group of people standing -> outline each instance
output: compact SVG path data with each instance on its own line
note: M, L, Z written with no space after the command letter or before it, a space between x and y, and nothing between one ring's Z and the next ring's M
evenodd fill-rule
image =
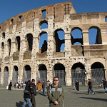
M35 81L33 78L31 82L29 79L26 83L26 85L24 91L24 102L22 106L22 107L26 107L27 104L28 106L29 107L36 107L35 97L36 95L36 88Z
M64 107L64 94L63 89L60 85L59 82L59 78L58 77L54 77L53 79L53 83L51 85L49 80L48 82L47 80L47 88L46 86L47 90L47 95L49 102L49 107ZM25 87L24 92L24 102L22 107L26 107L27 104L28 106L29 107L36 107L36 103L35 99L36 93L36 88L35 81L33 78L32 81L28 80Z
M94 89L93 91L93 86L91 78L90 80L89 78L87 83L88 89L88 94L95 94ZM107 92L107 82L104 78L104 80L102 80L102 85L104 89L105 95ZM76 91L79 91L79 81L77 79L75 82L75 87Z

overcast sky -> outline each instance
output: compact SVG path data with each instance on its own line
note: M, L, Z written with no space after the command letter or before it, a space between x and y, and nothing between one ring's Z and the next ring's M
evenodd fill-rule
M86 12L107 12L107 0L0 0L0 23L1 23L10 18L13 16L14 16L23 12L25 12L34 8L35 8L48 5L50 4L54 4L59 2L72 1L73 5L77 12L77 13Z

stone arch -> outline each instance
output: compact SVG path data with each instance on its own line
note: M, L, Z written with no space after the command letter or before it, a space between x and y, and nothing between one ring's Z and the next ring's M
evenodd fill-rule
M4 86L6 86L8 85L9 74L9 70L8 66L5 66L4 71L4 82L3 80Z
M56 63L53 67L53 76L57 76L59 79L60 84L65 85L66 85L65 78L66 74L65 70L65 66L64 65L60 63Z
M28 51L32 51L33 43L33 35L30 33L26 35L27 44L28 48L27 47Z
M102 42L101 31L99 27L95 26L91 26L88 31L89 31L88 36L89 34L89 44L102 44Z
M39 67L38 71L39 69L39 78L40 80L45 82L46 84L47 78L47 69L45 64L39 64L38 68Z
M63 53L65 46L65 33L63 29L57 29L54 31L54 35L55 45L55 52L61 52L62 51ZM62 46L63 44L63 48Z
M40 33L39 38L39 45L40 53L47 52L48 42L47 43L48 39L48 33L43 31L43 32Z
M73 29L72 27L71 34L71 44L74 45L83 45L83 34L82 29L78 27L74 27ZM79 44L76 44L77 43Z
M101 84L103 79L105 79L105 70L104 65L100 62L94 62L91 66L91 75L93 80L95 84Z
M76 80L79 81L80 84L85 85L85 76L86 78L85 72L86 72L84 64L80 63L82 62L76 62L78 63L74 63L71 69L71 73L72 85L75 85Z
M25 65L23 71L23 82L25 82L29 80L31 80L31 69L30 65Z
M2 33L2 38L5 39L5 32Z
M17 36L16 39L16 47L19 52L20 50L20 45L21 41L20 36Z
M2 51L4 51L4 42L2 42L1 45Z
M18 71L18 67L16 66L13 67L13 68L12 81L13 85L18 82L18 75L19 75Z
M11 49L11 39L8 39L7 43L8 41L8 43L9 55L10 57Z
M42 20L44 21L41 21L39 25L40 25L40 29L44 29L48 28L48 22L46 20Z

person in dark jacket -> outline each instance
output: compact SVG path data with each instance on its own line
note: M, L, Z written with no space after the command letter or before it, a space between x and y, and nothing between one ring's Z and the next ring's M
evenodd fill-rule
M92 83L91 79L88 79L88 94L91 94L89 93L94 94L96 93L94 92L92 87Z
M48 89L47 92L48 97L49 101L49 105L51 105L48 107L64 107L64 94L63 89L59 84L59 78L58 77L54 77L53 79L53 83L51 89L47 88Z
M29 106L27 107L32 107L31 99L30 86L31 83L30 80L28 80L25 87L24 92L24 102L22 106L22 107L26 107L27 104Z
M8 88L8 90L11 90L12 84L12 82L10 82Z
M31 97L32 107L36 107L36 100L35 102L36 90L35 79L32 79L32 81L30 85L30 89Z
M80 81L76 80L75 85L76 90L79 91L79 82Z

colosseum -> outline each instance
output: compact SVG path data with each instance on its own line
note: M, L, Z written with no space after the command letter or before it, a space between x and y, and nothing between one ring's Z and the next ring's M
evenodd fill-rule
M34 9L20 14L7 20L0 25L0 84L6 86L11 80L13 83L20 82L24 82L30 79L34 78L37 82L38 80L45 81L49 80L52 81L53 76L58 76L61 84L68 86L72 86L77 79L82 84L86 84L88 79L92 79L95 84L100 84L102 80L107 78L107 13L102 12L96 13L82 13L77 14L71 2L63 2L65 3L60 3L39 8ZM93 38L96 40L92 43ZM92 33L94 30L94 34Z

